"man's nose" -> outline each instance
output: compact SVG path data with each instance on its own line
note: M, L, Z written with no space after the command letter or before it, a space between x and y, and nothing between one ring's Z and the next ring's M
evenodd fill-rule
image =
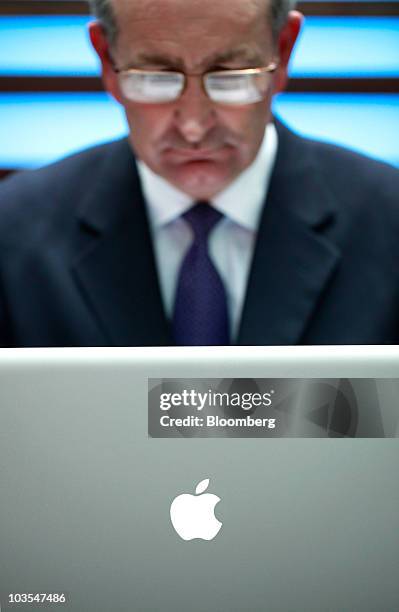
M202 76L190 75L186 77L186 85L184 91L179 99L176 103L175 117L176 125L187 142L194 144L201 142L206 134L216 124L216 113L214 104L207 95L203 87Z

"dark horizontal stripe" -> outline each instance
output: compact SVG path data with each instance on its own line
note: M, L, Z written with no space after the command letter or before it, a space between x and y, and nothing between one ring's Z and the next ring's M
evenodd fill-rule
M399 2L392 1L370 2L355 1L339 2L304 1L298 3L297 7L304 15L313 16L399 16Z
M0 180L8 175L9 175L15 171L11 169L4 169L0 168Z
M0 15L87 15L89 12L87 2L80 0L4 0L0 2Z
M371 93L384 94L399 93L399 78L292 78L288 84L287 91L291 92L312 93Z
M298 2L297 8L306 15L321 16L395 16L399 15L399 2L391 1L361 1L357 2L345 1L328 2L316 1L306 1ZM0 15L85 15L89 12L87 3L82 0L4 0L0 2Z
M37 92L41 93L56 92L98 92L104 90L101 80L97 77L63 76L56 77L34 76L25 76L21 77L17 76L5 76L0 78L0 92L5 93L17 93L24 92L28 93Z
M350 93L399 93L399 77L397 78L290 78L287 91L291 92ZM0 93L28 93L37 92L41 93L56 92L99 92L104 90L101 80L95 77L12 77L0 77Z

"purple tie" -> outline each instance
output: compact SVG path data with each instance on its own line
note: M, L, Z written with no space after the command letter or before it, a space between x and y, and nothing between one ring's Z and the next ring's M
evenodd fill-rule
M223 215L216 210L208 202L199 202L183 215L184 220L190 225L194 235L194 240L185 257L181 266L176 294L173 322L173 337L176 345L189 346L229 345L229 326L226 295L222 281L208 253L208 238L211 231Z

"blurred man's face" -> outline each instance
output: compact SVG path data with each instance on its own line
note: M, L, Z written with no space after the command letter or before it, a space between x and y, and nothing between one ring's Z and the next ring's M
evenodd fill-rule
M107 88L124 106L130 129L130 140L136 154L156 173L195 199L210 199L236 178L254 160L263 138L265 127L270 119L271 95L284 86L288 59L299 29L300 14L291 13L291 25L277 45L273 44L271 27L266 0L112 0L118 31L116 44L110 49L98 24L91 25L91 38L102 62L104 80ZM200 76L189 76L182 96L176 101L158 104L132 102L125 98L119 87L118 78L112 68L109 55L119 69L137 68L147 70L176 70L191 75L198 75L209 71L260 67L280 58L280 67L272 77L270 90L261 102L235 107L212 102L205 93Z

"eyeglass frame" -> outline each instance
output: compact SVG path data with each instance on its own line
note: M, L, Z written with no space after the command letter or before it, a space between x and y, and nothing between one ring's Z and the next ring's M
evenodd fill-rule
M240 69L230 69L214 71L208 71L204 73L187 73L175 70L145 70L136 68L120 69L112 62L112 68L116 74L120 75L137 74L152 74L179 75L184 77L184 86L178 97L161 102L140 102L144 104L162 104L175 102L181 98L187 87L187 77L192 76L201 77L201 83L205 94L212 102L216 104L236 106L243 105L248 105L253 103L237 103L219 102L212 99L206 90L205 81L208 76L218 76L235 73L240 75L251 74L258 75L264 73L272 74L278 67L278 60L274 60L267 65L268 66Z

